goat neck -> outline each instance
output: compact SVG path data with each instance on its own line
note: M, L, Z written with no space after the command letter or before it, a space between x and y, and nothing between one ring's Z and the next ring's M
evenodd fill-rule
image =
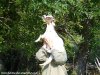
M47 25L47 30L56 30L54 29L55 23L53 22L49 23Z

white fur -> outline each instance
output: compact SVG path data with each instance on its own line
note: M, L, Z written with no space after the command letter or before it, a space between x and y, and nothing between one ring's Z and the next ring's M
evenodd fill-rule
M41 41L39 40L42 38L46 38L47 39L48 38L52 43L52 49L55 49L60 51L61 52L65 50L64 48L64 44L62 39L59 37L54 28L54 25L51 24L55 24L54 23L50 23L49 26L48 24L46 30L44 34L39 36L39 37L35 42ZM44 47L46 47L45 43L43 46Z
M51 22L49 25L48 24L45 32L42 36L42 38L48 38L52 43L52 47L50 48L55 49L60 51L60 52L64 51L64 45L63 40L59 37L54 28L54 24L53 26Z
M44 21L47 22L47 27L46 27L46 30L44 34L39 36L39 38L35 42L37 42L40 41L40 39L45 38L48 39L51 42L51 45L52 46L50 51L50 48L47 49L46 47L48 45L44 44L43 47L47 50L47 52L49 52L50 54L51 50L58 50L59 52L62 52L65 51L65 48L64 48L64 43L63 43L63 40L61 39L56 32L54 26L55 26L55 24L53 20L55 19L52 16L46 16L46 15L44 15ZM50 57L43 64L40 64L41 66L44 66L50 63L52 61L53 58L51 54ZM47 17L49 17L50 18L50 20L46 20ZM46 20L46 21L45 20Z

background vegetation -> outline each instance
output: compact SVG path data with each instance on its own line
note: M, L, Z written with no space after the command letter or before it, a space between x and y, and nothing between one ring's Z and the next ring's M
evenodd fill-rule
M82 75L80 74L84 75L87 73L86 70L88 65L91 64L96 65L94 64L96 56L97 57L100 58L100 0L0 0L0 66L1 64L0 70L3 71L26 71L35 72L40 70L39 65L38 67L38 62L35 58L35 54L41 46L43 44L39 43L36 43L34 42L38 37L40 34L44 33L46 25L43 22L41 18L43 14L51 14L55 17L56 21L56 28L57 32L63 39L65 43L65 47L68 55L68 59L67 63L71 64L72 65L72 69L69 70L69 75Z

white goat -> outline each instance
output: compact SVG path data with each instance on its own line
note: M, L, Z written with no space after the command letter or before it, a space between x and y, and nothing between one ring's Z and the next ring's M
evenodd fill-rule
M39 36L39 38L34 42L37 42L41 40L39 39L43 39L45 42L43 46L47 51L47 52L51 53L50 52L55 49L59 51L60 52L66 51L65 50L63 40L60 38L56 32L54 27L55 25L53 16L49 15L46 16L45 14L43 17L44 23L45 21L47 25L45 33ZM44 67L45 66L51 62L53 58L53 57L51 54L50 56L43 64L39 64Z

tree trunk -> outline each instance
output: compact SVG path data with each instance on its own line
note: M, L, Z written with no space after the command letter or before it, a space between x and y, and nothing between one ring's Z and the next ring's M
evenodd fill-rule
M81 33L84 39L84 42L80 44L79 52L77 54L77 75L86 75L86 66L87 62L88 54L90 50L90 44L91 38L91 34L90 30L91 24L89 19L86 19L86 20L82 22L83 28L81 31Z
M80 51L78 57L77 63L77 67L78 71L77 70L77 75L86 75L86 69L87 57L88 53L87 55L87 49L84 48L86 48L86 44L84 43L82 43L81 46Z

